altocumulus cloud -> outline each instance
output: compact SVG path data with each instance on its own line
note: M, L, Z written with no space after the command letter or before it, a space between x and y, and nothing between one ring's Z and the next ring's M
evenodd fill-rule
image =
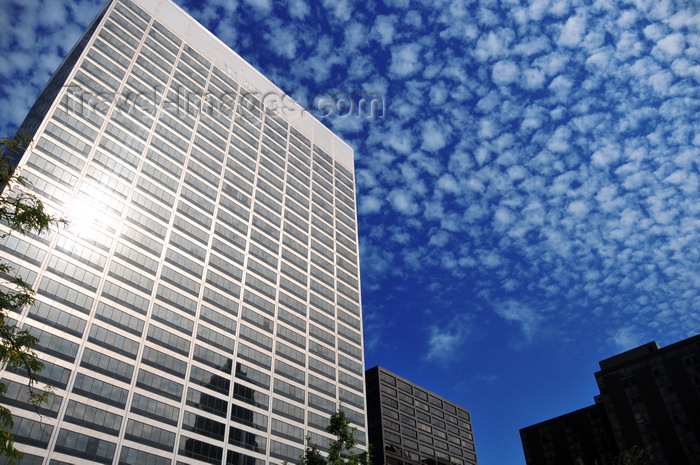
M517 323L520 327L524 336L528 342L532 340L543 321L543 317L532 308L519 302L512 300L508 300L497 304L494 307L495 312L509 322Z
M399 78L406 77L415 73L422 67L420 59L421 46L415 42L410 44L406 44L398 45L392 48L392 53L390 71Z
M459 352L471 330L472 324L470 318L461 315L448 322L444 326L432 325L428 328L429 335L427 351L423 357L423 360L433 362L448 362L458 357Z
M629 3L537 0L519 4L475 3L426 8L404 1L377 3L373 9L360 2L312 2L296 0L283 7L267 0L197 4L183 0L183 6L282 88L307 96L331 90L381 92L387 105L386 117L354 122L327 122L355 148L364 300L387 310L396 295L439 294L445 320L482 312L469 323L486 331L489 315L518 326L527 342L547 324L549 337L578 328L598 343L625 345L661 334L670 341L700 331L700 254L699 167L700 25L697 6L691 2L639 2ZM1 50L7 59L2 71L0 124L5 135L15 129L51 73L102 5L97 1L37 1L3 3ZM434 329L425 333L424 348L434 358L464 333ZM427 328L433 326L428 315L414 315ZM400 318L387 311L386 319Z
M355 150L366 351L368 359L411 357L412 368L454 360L500 368L504 349L509 361L541 349L551 354L573 348L569 345L603 348L608 354L654 339L664 345L700 331L700 167L700 25L697 1L592 2L584 0L528 0L521 2L442 2L426 4L404 0L318 2L295 0L285 3L262 0L175 0L280 87L309 101L316 92L378 92L385 98L384 118L325 119ZM50 75L103 4L103 0L5 0L0 18L0 51L6 59L0 73L1 135L14 131ZM502 344L503 329L514 335L514 344ZM406 331L412 335L409 341L391 336ZM506 383L511 374L501 371L498 378ZM455 375L443 369L434 379ZM526 344L532 349L514 354Z

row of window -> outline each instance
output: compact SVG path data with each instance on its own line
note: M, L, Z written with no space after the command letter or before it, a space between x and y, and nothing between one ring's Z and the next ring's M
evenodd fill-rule
M128 165L135 167L136 163L130 163L131 150L120 149L120 144L137 151L144 148L138 136L148 124L132 116L136 123L128 118L115 115L108 129L110 136L121 143L116 145L109 137L102 140L102 147L112 146L94 157L109 171L90 167L88 175L111 191L126 195L123 179L132 182L134 176ZM111 275L125 285L141 292L149 293L153 291L154 283L147 275L156 273L156 261L121 242L117 246L117 255L133 268L114 261L110 269ZM176 333L192 334L191 320L161 306L156 305L153 310L153 318L174 331L153 324L148 327L146 337L175 352L184 354L189 352L189 341ZM125 66L124 59L117 51L121 42L115 42L108 46L105 38L100 54L92 53L89 61L85 61L82 83L96 90L103 90L100 86L115 87L114 82L98 72L98 66L119 78L119 68ZM162 157L157 162L144 164L142 171L148 178L141 176L137 182L137 187L144 195L156 197L167 205L174 205L174 197L168 193L168 186L173 187L173 179L168 175L161 177L155 166L166 166L171 161L154 151L149 151L156 157ZM98 302L95 319L139 338L144 332L144 321L135 314L131 315L105 302ZM72 401L67 410L67 421L88 426L102 423L109 432L120 427L121 417L82 403ZM101 347L106 347L128 358L135 359L136 355L135 342L128 337L94 323L90 328L89 339ZM115 379L125 381L133 375L133 369L116 358L87 348L80 364L106 374L113 373ZM33 309L32 317L39 321L55 321L68 332L79 335L85 331L86 320L40 301ZM74 390L84 395L94 396L113 405L125 403L124 390L81 374L76 380ZM127 429L132 440L167 449L174 447L174 439L170 432L130 419ZM53 280L46 279L43 294L59 302L87 312L92 305L91 297L80 298L81 292ZM92 292L96 290L95 275L77 267L70 262L55 256L49 266L53 273ZM104 441L95 442L93 438L62 430L63 439L58 442L66 454L76 455L78 451L90 450L97 448L108 450L114 455L114 445ZM137 384L141 388L170 395L173 399L182 395L182 385L143 369L138 371ZM173 420L177 415L175 408L163 402L149 403L145 397L135 393L131 408L134 412L163 421ZM119 37L137 47L130 38L140 37L139 30L144 30L146 24L132 19L124 11L124 16L112 15L115 26L110 29L117 35L107 36L112 41ZM137 313L145 313L147 308L139 294L128 291L119 285L112 283L105 288L105 296L120 304L133 306ZM153 348L145 348L143 361L166 372L184 376L184 372L175 358ZM50 340L42 347L62 355L65 360L75 356L70 342L55 335L42 336L41 341ZM147 250L155 256L161 256L158 243L132 227L128 243ZM187 281L182 279L193 262L182 262L184 256L168 249L170 263L182 270L185 274L170 274L170 279L182 289L187 289ZM94 137L95 129L85 123L57 112L55 118L86 138ZM234 320L215 310L202 307L200 313L204 321L223 328L235 324ZM160 286L157 290L159 299L170 304L175 300L184 312L192 307L186 301L177 297L178 293L169 288ZM232 349L231 340L217 339L218 332L201 330L197 334L198 339L206 341L215 347ZM183 51L181 57L192 70L200 73L211 65L202 62L194 51L190 49L188 57ZM120 461L128 463L157 457L130 449L122 449ZM207 452L200 446L188 439L179 449L193 457L207 456ZM171 216L163 209L144 198L139 202L145 209L167 221ZM198 391L188 390L188 401L209 408L212 396L204 397L200 394L190 394ZM67 186L74 182L69 171L54 165L51 175L63 179ZM170 48L164 28L159 29L154 25L152 32L157 29L161 32L150 34L166 48ZM214 435L215 427L196 425L197 421L187 421L186 426L200 433L207 431ZM162 138L178 146L177 136L163 126L159 126ZM210 374L201 368L200 374L191 369L191 380L195 380L205 387L205 379ZM292 359L299 358L300 352L287 345L279 350ZM269 126L276 132L265 132L274 141L285 128L280 129L270 120ZM217 375L212 375L208 384L228 391L229 387L223 387L222 378L214 380ZM200 192L205 191L195 178L185 182ZM96 256L80 257L99 266L101 257L98 252ZM195 194L188 199L198 205L206 205L206 201ZM91 121L98 129L99 125L92 112L84 121ZM207 140L217 141L217 136L204 130ZM208 122L207 126L216 132L219 123ZM92 79L91 75L100 75L102 84ZM98 453L95 460L101 462L104 456ZM269 208L272 200L261 200ZM289 339L297 339L301 335L295 334ZM280 404L272 408L285 410ZM57 342L51 342L53 336L58 337ZM83 261L76 256L69 255L76 260ZM195 350L209 350L198 346ZM150 61L157 62L153 57L149 57ZM257 336L252 335L258 345ZM187 81L182 75L179 80ZM136 139L129 134L137 134ZM116 9L123 7L118 3ZM116 65L108 60L116 61ZM167 294L163 289L170 290Z
M159 197L164 197L162 195Z
M55 321L67 331L79 336L85 327L85 320L79 318L40 302L31 311L31 316L40 321ZM141 319L123 312L101 301L95 317L138 336L142 333L144 323ZM136 354L136 342L110 331L92 326L90 337L94 342L108 346L117 352L133 358ZM152 318L188 336L192 335L193 321L156 303L152 312ZM189 351L189 344L186 340L158 327L150 326L147 339L181 354L186 355ZM233 347L233 339L201 325L197 337L231 353ZM235 331L235 321L211 308L202 307L201 315L202 319L216 325L228 332ZM266 350L271 350L271 339L246 326L242 338L259 345ZM311 335L334 347L336 338L319 327L311 325L309 329ZM268 332L271 332L271 321L259 314L248 310L245 317ZM304 320L294 316L280 308L278 312L280 319L304 331L306 327ZM341 339L338 344L339 349L352 357L362 360L360 348L349 344ZM335 327L333 320L316 311L312 307L310 317L333 331ZM323 348L316 342L309 346L314 353L333 362L332 350ZM303 344L304 337L284 328L284 336L289 341ZM360 372L360 365L347 361L346 357L340 356L339 363L354 372ZM303 364L303 359L289 348L281 352L288 357L295 358ZM167 302L173 303L160 292L165 289L161 285L158 296ZM334 375L327 370L323 370L329 377ZM338 325L339 331L343 333L343 325ZM109 296L110 285L105 293ZM66 287L62 287L67 292L71 290ZM123 294L123 288L116 293ZM49 281L55 285L60 286L53 281ZM54 300L62 300L54 296Z
M79 425L100 429L112 434L117 434L123 417L77 401L71 401L66 411L66 420ZM165 403L148 398L136 393L130 410L175 425L178 413L178 409ZM164 445L168 448L173 446L170 439L154 439L154 436L172 438L171 433L161 429L148 427L142 423L130 420L127 430L128 438L158 447ZM187 398L187 404L218 415L225 415L227 408L227 402L207 394L190 388ZM265 430L267 423L267 416L235 405L231 413L231 418L244 424ZM272 411L297 421L304 422L304 409L276 399ZM84 375L80 375L75 389L80 393L99 392L104 399L105 384ZM260 397L261 393L257 393L238 384L236 397L258 406L267 406L267 397ZM149 384L152 386L163 385L163 378L142 371L139 375L139 386L144 387ZM109 397L124 400L125 394L123 390L115 392L111 389ZM265 402L260 404L256 399Z
M88 340L100 346L132 359L136 357L139 345L136 341L98 325L92 325ZM241 338L261 347L265 353L240 343L238 356L268 370L271 366L271 359L266 353L272 349L272 339L244 324L241 328ZM83 357L82 365L96 367L101 371L113 369L112 376L116 379L130 381L133 366L107 355L88 349ZM38 349L69 361L73 360L77 351L77 345L57 335L29 328L39 339ZM185 375L185 362L152 347L146 346L142 358L143 363L181 377ZM190 341L160 327L149 324L147 339L174 352L185 355L189 353ZM134 332L142 331L144 322L106 304L100 303L98 307L98 319L113 321L119 321L121 326ZM167 323L172 322L169 326L190 332L193 324L192 320L182 318L174 312L156 303L153 310L153 318ZM233 348L233 340L219 332L198 330L198 338L230 352ZM305 353L278 342L276 352L287 359L305 367ZM314 371L333 380L335 379L335 368L314 358L309 358L309 367ZM281 374L302 383L304 383L304 372L280 361L275 367ZM333 362L333 351L311 341L310 349L314 353ZM41 302L32 307L32 312L48 315L61 311ZM343 374L345 384L361 392L361 384L358 379ZM295 342L294 333L281 326L281 334L287 334L287 339ZM203 309L202 314L205 319L212 314L228 318L209 309ZM211 363L214 353L198 346L198 352L205 350L211 353L208 357L203 353L203 359ZM247 310L248 319L254 319L255 312ZM348 367L354 372L358 372L360 365ZM343 356L339 354L339 363L343 366ZM68 319L76 318L64 312ZM84 320L76 319L81 322L84 328ZM309 382L313 388L313 378ZM334 389L331 395L335 395Z
M183 61L182 59L181 64L183 67L182 62L186 62L195 69L197 67L193 63L192 59L188 55L182 54ZM338 178L346 182L348 188L352 191L352 185L351 176L346 179L341 178L343 177L341 176L346 175L345 173ZM272 119L270 119L268 124L270 127L274 127L278 134L284 132L280 127L275 127L276 125ZM328 170L331 172L330 165L326 165L321 162L322 159L320 159L314 163L316 163ZM317 150L314 155L315 159L319 153L325 155L322 151ZM338 172L342 173L345 171L350 174L347 170L339 169L338 168ZM159 37L159 34L155 33L150 34L156 37ZM298 142L295 137L295 143L299 146ZM222 87L226 87L220 81L219 84L222 84ZM145 49L149 51L152 55L152 50ZM223 135L226 131L222 131L221 134ZM331 158L326 155L325 158ZM274 134L274 133L270 131L270 134ZM191 52L196 54L196 52L192 51ZM199 72L204 73L204 70ZM151 82L152 85L156 83ZM152 33L154 30L152 28ZM353 216L352 214L348 216ZM214 70L217 71L219 70Z
M141 262L143 262L147 260L143 259L136 258L137 254L135 254L131 253L131 257L136 257L132 259L135 260L141 260L138 262L136 262L140 265L145 265L147 264ZM189 263L181 265L186 269L190 270L192 269L191 262ZM119 273L113 273L117 276L120 276L123 280L126 277ZM192 251L192 246L188 247L182 246L186 249ZM153 261L152 261L150 262L151 266L152 269L155 265ZM181 236L175 235L174 234L173 238L176 238ZM129 257L130 256L124 256L128 261ZM136 287L138 288L142 287L137 285L136 283ZM151 210L153 208L152 204L151 206ZM182 238L184 239L180 239L181 241L186 239ZM140 281L143 278L139 278ZM133 280L131 284L134 284ZM352 291L346 291L349 292L354 292ZM148 266L145 267L148 268ZM138 201L138 196L137 199Z
M465 463L476 464L476 455L471 452L465 451L464 458L459 457L438 449L434 449L424 445L419 445L412 441L409 441L405 448L392 444L385 444L385 461L387 465L402 465L410 463L422 463L440 465L464 465ZM392 433L388 433L386 437L389 441L399 437ZM402 459L406 459L405 463ZM414 450L410 450L408 447ZM414 451L420 451L420 453Z
M333 202L333 196L328 192L318 189L314 183L312 198L308 200L308 192L305 188L293 190L287 189L287 194L296 200L299 204L290 203L289 206L299 214L308 217L308 208L312 205L320 206L322 210L313 210L316 214L332 226ZM266 162L266 158L262 156L259 161L262 166L258 170L258 178L256 185L279 201L281 202L284 176L282 170ZM249 161L242 157L240 152L232 148L230 152L233 157L228 159L227 166L240 175L247 179L251 184L243 183L238 185L247 192L251 194L255 170L257 166L253 164L256 158L254 152L248 154L253 160ZM339 197L335 197L338 199L336 217L349 227L354 228L354 209L350 206L355 203L344 197L342 202ZM305 186L309 186L309 178L291 165L287 168L290 174ZM281 205L275 203L274 207L281 210ZM296 183L286 183L296 188ZM265 146L262 146L263 153L265 153ZM304 195L295 194L297 191ZM234 159L242 162L238 164ZM344 201L349 201L345 205Z

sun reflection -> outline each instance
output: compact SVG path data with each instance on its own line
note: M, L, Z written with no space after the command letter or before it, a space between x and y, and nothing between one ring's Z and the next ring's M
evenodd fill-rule
M124 206L123 202L116 201L114 197L107 194L98 189L85 185L66 211L64 217L67 221L66 229L82 238L93 241L103 241L106 233L111 236L115 234L119 223L118 212L122 211Z

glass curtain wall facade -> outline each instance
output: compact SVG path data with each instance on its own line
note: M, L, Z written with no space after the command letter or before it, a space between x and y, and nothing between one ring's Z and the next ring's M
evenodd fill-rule
M323 450L330 436L323 431L340 398L363 447L366 443L362 333L352 150L318 122L291 105L286 113L270 101L281 102L283 93L169 0L111 0L50 81L21 128L33 135L33 145L17 160L20 171L47 206L69 222L43 236L4 234L0 255L37 291L35 304L9 313L11 323L19 324L40 339L35 351L46 366L38 377L56 390L51 402L38 412L26 405L26 380L20 373L0 372L9 390L3 401L13 409L17 446L27 454L22 464L219 464L256 465L297 460L307 436Z

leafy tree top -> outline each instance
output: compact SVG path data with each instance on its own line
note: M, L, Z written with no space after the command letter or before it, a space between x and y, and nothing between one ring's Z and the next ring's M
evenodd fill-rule
M0 262L0 276L13 287L3 286L0 290L0 366L22 373L27 377L28 396L27 403L38 409L41 404L48 401L50 390L36 389L37 379L35 375L45 367L32 350L38 340L28 332L8 323L6 311L33 304L34 291L18 277L12 277L13 269L8 263ZM40 199L29 190L27 180L18 174L11 162L11 156L24 150L29 144L30 138L22 133L10 138L0 137L0 223L4 223L12 230L21 234L32 233L40 234L48 230L52 224L63 221L49 215ZM14 424L10 409L0 405L0 457L6 458L8 463L13 463L24 455L15 448L12 431ZM7 385L0 382L0 398L7 392Z
M371 465L371 456L369 452L366 453L358 452L356 448L358 444L355 435L357 428L350 426L350 421L341 406L338 411L331 415L329 425L326 429L327 432L333 434L336 438L330 441L328 456L325 458L315 445L310 444L310 438L307 437L307 445L304 452L299 459L299 465Z

